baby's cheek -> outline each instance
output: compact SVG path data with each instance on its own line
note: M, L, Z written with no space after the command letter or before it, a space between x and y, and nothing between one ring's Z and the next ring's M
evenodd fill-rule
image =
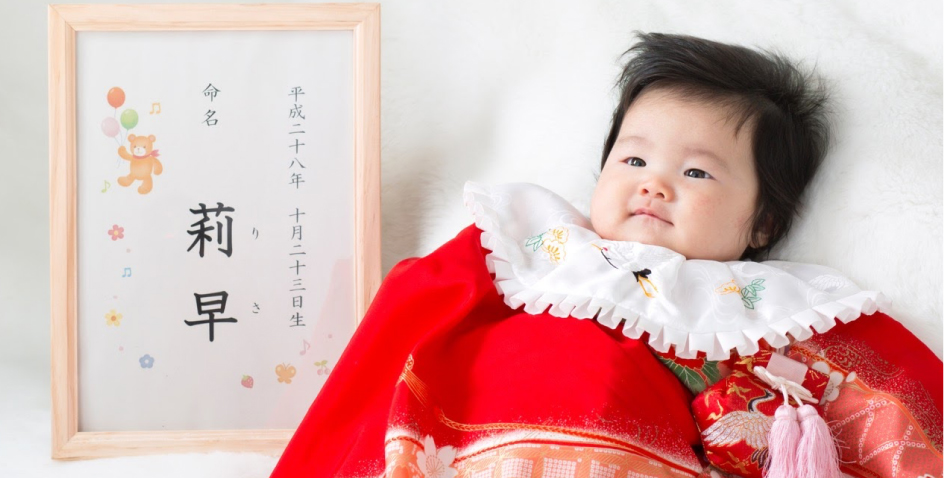
M712 230L743 231L749 223L753 210L745 205L727 198L718 196L700 196L694 198L692 215L694 220L699 224L701 232L705 233Z
M594 190L591 200L591 205L590 210L591 220L601 220L616 213L615 209L620 208L623 198L619 191L625 191L626 187L616 178L606 177L600 180Z
M693 205L693 211L689 211L700 217L714 221L722 219L718 217L720 209L723 209L724 203L723 198L705 195L694 196L692 203Z
M750 220L753 213L753 204L745 198L737 197L730 195L717 195L702 198L703 203L702 207L712 215L719 222L729 225L741 225Z
M732 213L732 217L734 218L735 224L746 228L750 228L756 208L754 204L749 200L746 199L739 203L735 209L736 212Z

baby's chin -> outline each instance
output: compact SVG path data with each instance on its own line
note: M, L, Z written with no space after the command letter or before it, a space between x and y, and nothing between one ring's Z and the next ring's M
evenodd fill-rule
M633 242L666 248L688 257L684 252L680 251L676 244L665 237L658 235L637 231L627 231L623 230L611 231L605 231L596 233L603 239L612 241L627 242Z
M600 224L600 229L595 231L602 239L606 240L624 242L632 242L665 248L673 251L690 260L697 259L723 262L737 260L739 256L730 250L725 252L706 250L697 244L692 244L673 236L671 227L665 228L635 227L639 225L624 222L615 228L612 224ZM597 226L591 219L591 225Z
M727 251L723 253L701 250L697 248L687 248L678 244L663 237L655 237L646 234L630 233L624 233L620 234L599 234L602 239L614 241L627 242L634 242L647 245L662 247L673 251L683 256L688 260L701 260L722 262L737 261L739 260L740 255L735 252Z
M700 250L697 248L687 247L683 244L679 244L664 235L652 233L648 231L628 230L618 230L614 232L604 230L603 234L596 232L602 239L623 242L634 242L647 245L662 247L673 251L681 255L690 260L694 259L724 262L726 261L737 260L737 257L729 257L711 253L710 251Z

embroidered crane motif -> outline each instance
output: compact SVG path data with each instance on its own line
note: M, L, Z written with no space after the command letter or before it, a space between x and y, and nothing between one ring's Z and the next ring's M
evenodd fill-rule
M648 275L651 274L651 270L647 268L639 271L633 271L633 275L647 297L651 298L655 297L654 293L658 293L658 290L654 284L649 280ZM646 286L643 282L647 283L652 290L652 292L648 291Z
M725 414L702 433L706 444L721 446L731 446L742 441L755 450L767 449L767 437L774 418L757 411L757 405L774 399L777 395L766 389L764 395L750 400L747 405L748 411L733 411Z
M654 298L658 291L658 289L648 277L652 272L650 269L646 268L640 270L632 271L635 279L642 289L647 298ZM602 247L592 243L590 244L599 250L602 256L612 268L617 269L621 269L613 263L609 255L610 249L606 247Z
M610 258L607 254L608 250L608 248L599 246L595 244L591 243L591 247L592 246L598 249L603 257L607 262L609 265L615 269L620 269L615 265L614 265Z

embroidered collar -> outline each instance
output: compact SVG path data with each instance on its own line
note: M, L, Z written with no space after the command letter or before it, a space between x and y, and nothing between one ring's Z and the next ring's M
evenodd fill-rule
M545 312L558 317L593 318L612 329L621 326L623 334L636 339L647 333L650 346L663 353L672 347L679 358L693 358L702 351L712 360L726 359L734 348L740 356L757 353L761 337L774 347L786 346L792 339L803 340L834 327L837 318L844 323L889 307L889 300L879 292L863 291L837 271L818 265L776 261L766 262L689 260L670 249L633 242L600 239L585 216L560 196L540 186L523 182L487 187L469 181L464 187L464 200L481 232L482 246L491 251L486 256L487 269L495 275L494 284L508 306L533 314Z

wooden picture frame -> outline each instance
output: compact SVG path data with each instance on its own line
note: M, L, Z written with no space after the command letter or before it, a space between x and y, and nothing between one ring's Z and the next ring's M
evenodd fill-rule
M353 268L356 323L362 317L380 284L380 6L375 4L163 5L49 5L48 10L49 57L51 313L52 458L65 460L159 453L225 451L281 454L294 429L240 429L152 431L79 431L79 390L78 361L80 346L78 328L79 269L82 265L77 247L78 216L77 147L76 45L78 32L264 31L347 30L353 34L353 158L353 234L355 238Z

